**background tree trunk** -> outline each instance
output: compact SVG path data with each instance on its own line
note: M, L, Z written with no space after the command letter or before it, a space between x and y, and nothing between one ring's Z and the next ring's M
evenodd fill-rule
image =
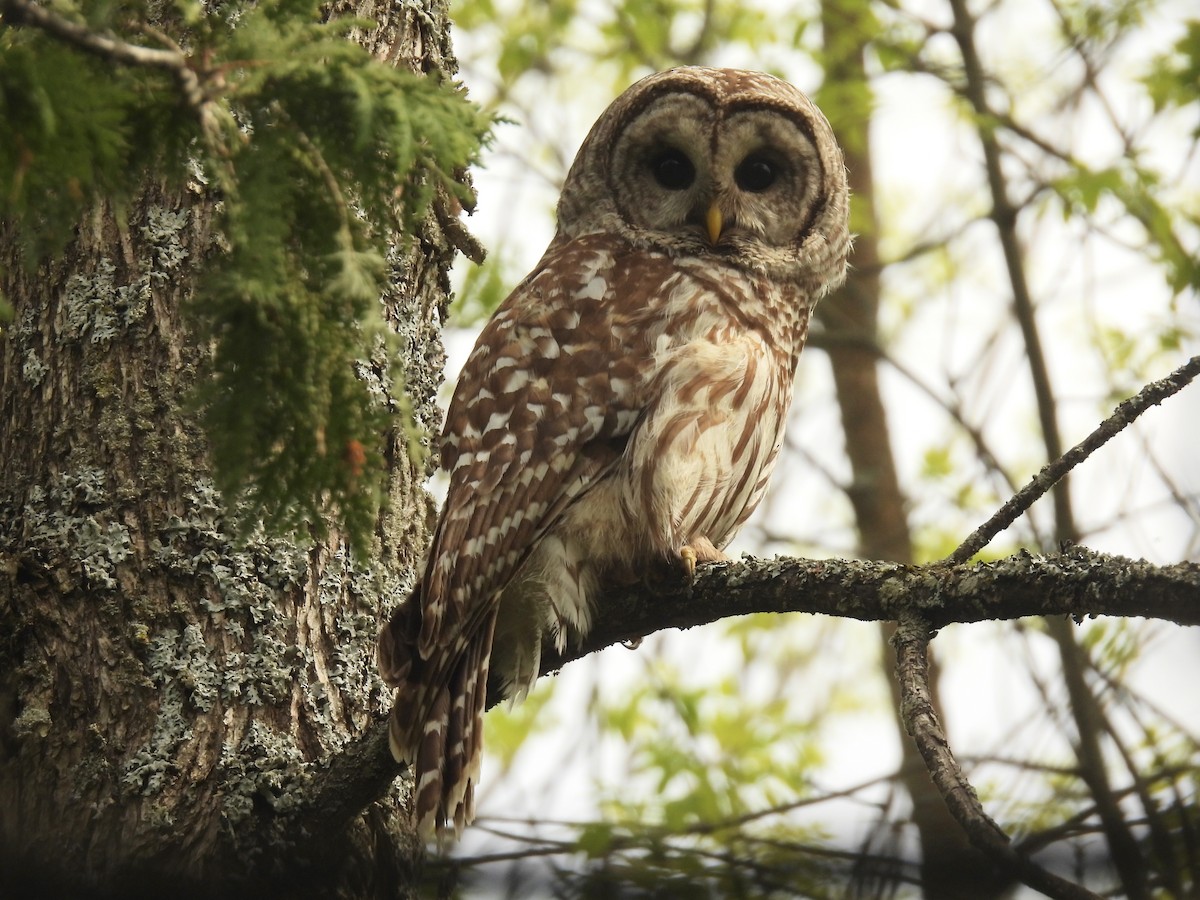
M182 312L206 257L216 251L212 198L198 181L180 195L150 184L122 215L107 206L92 211L61 261L22 272L12 234L0 234L0 287L16 314L0 345L0 875L0 893L50 896L65 889L124 896L170 892L230 895L231 886L295 876L313 895L359 897L402 894L416 850L395 794L359 817L319 872L288 855L297 835L259 827L263 817L295 810L316 763L360 734L385 710L389 699L376 673L373 642L380 620L403 595L426 543L431 503L401 435L391 441L390 505L378 525L374 557L352 560L337 537L315 545L254 535L239 544L209 477L205 441L188 397L206 362ZM446 312L451 247L432 220L403 252L397 234L385 314L406 344L406 384L419 423L435 431L440 419L433 401L442 376L441 324ZM381 22L367 42L376 55L417 71L454 72L445 5L358 5L341 10Z
M907 516L907 502L900 486L878 373L878 319L881 296L879 234L870 145L871 88L863 60L872 34L872 11L867 3L823 3L821 8L826 57L825 92L835 101L822 104L835 115L838 138L844 150L854 205L852 228L856 231L853 259L844 287L817 308L817 319L824 329L852 479L847 491L859 533L859 552L863 558L911 565L916 561ZM880 625L882 659L894 700L892 706L902 760L899 775L912 804L911 820L919 836L921 852L921 887L928 900L984 899L1004 894L1011 884L970 843L933 784L913 742L905 735L891 639L896 629L894 622ZM931 694L938 708L937 676L931 653ZM864 896L869 896L874 886L866 884Z

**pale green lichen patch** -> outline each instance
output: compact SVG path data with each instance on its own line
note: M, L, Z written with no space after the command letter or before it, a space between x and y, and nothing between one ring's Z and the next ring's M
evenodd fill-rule
M50 712L42 705L28 705L21 712L12 722L12 729L15 736L19 739L30 737L43 738L47 736L53 721Z
M190 255L183 238L189 219L189 212L185 209L175 210L158 207L153 207L148 210L145 223L141 228L141 232L150 244L153 257L153 264L150 268L150 278L157 282L169 281L172 273L178 269Z
M165 786L158 774L182 752L190 733L185 720L198 718L211 709L226 710L222 757L239 760L223 790L231 819L247 815L253 801L278 795L284 780L301 776L301 762L316 748L329 753L347 740L346 709L362 709L364 697L370 705L356 718L362 728L387 695L377 673L374 649L380 597L402 598L403 586L381 566L361 567L337 552L324 563L312 597L303 599L313 574L308 549L256 533L246 540L235 541L220 497L210 481L200 477L183 491L182 511L168 517L149 544L151 568L172 583L195 585L186 602L159 613L157 620L201 617L188 627L154 625L154 616L144 616L150 645L144 663L162 701L150 740L133 756L127 777L148 794ZM306 741L303 752L296 734L272 730L277 710L298 702ZM228 719L245 722L251 731L244 733ZM247 746L272 750L248 755Z
M111 590L117 588L116 567L131 554L131 543L128 529L120 522L112 521L113 514L98 511L107 503L108 495L104 471L87 466L63 474L52 480L48 487L32 486L23 512L32 545L49 559L70 561L70 571L81 571L85 587Z
M87 340L94 345L104 345L116 338L122 330L145 316L151 296L151 277L143 273L127 284L116 284L116 269L110 260L103 259L98 262L94 273L72 275L65 287L64 305L66 312L67 336L79 340Z
M175 773L176 766L174 761L178 748L192 736L189 717L185 713L185 702L182 689L177 684L168 684L160 692L158 700L158 713L150 739L126 761L122 771L121 783L124 788L146 795L151 795L161 792Z
M50 369L41 359L33 349L28 349L24 356L22 367L22 377L30 384L35 387L41 384Z
M186 693L182 695L193 709L204 712L211 708L221 687L218 666L201 630L195 625L188 625L181 630L171 628L163 629L152 638L148 658L152 680L161 687L181 686Z
M223 816L228 825L235 826L253 815L256 803L267 803L279 814L296 804L289 796L289 788L301 778L303 759L290 735L283 733L258 720L251 722L241 740L235 745L225 744L220 763L226 788L223 798Z

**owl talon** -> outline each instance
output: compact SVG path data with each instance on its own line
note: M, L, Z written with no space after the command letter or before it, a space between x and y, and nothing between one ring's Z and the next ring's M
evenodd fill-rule
M695 549L691 546L685 545L679 550L680 561L684 570L686 580L689 584L694 581L697 562L697 554Z
M698 537L689 544L679 547L679 563L684 570L686 582L689 586L694 582L697 565L703 563L726 561L730 558L706 537Z

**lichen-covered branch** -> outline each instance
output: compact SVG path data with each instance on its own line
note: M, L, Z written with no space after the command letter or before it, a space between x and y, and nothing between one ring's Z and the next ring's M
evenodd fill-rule
M685 629L743 614L803 612L872 621L899 621L914 615L933 631L950 624L1040 616L1083 616L1104 615L1159 618L1182 624L1200 624L1200 563L1159 566L1076 547L1055 555L1034 555L1023 552L996 562L954 566L942 563L917 567L851 560L747 559L702 567L690 587L668 579L660 586L615 591L603 597L588 638L559 652L550 644L543 649L542 672L553 672L569 662L617 643L630 642L668 628ZM313 775L306 796L323 798L320 803L301 801L300 808L322 809L321 822L305 822L307 829L332 829L380 793L398 770L387 752L386 723L381 720L374 729Z
M553 670L567 662L615 643L632 641L666 628L687 628L732 616L766 612L805 612L871 621L899 620L907 612L918 613L935 629L954 623L1015 619L1027 616L1137 616L1163 619L1182 624L1200 624L1200 564L1184 563L1163 567L1076 547L1052 556L1021 553L995 562L972 565L937 564L913 566L851 560L748 559L703 567L691 588L677 585L612 593L604 598L588 639L559 655L549 649L543 654L543 671Z

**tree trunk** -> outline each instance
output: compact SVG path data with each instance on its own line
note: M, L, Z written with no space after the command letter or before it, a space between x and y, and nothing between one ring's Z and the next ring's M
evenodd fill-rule
M178 194L150 184L120 218L106 205L91 212L61 260L22 271L12 233L0 233L0 287L16 314L0 339L0 867L0 895L228 895L290 880L286 895L363 897L403 894L418 847L408 832L398 791L352 821L319 858L295 859L302 835L322 833L321 812L304 805L318 762L360 735L386 710L389 699L376 673L374 642L378 625L405 591L426 542L432 506L401 436L392 439L390 500L371 559L352 560L336 535L319 545L255 535L239 543L210 479L205 440L188 399L206 364L183 312L204 259L216 250L212 198L199 183ZM407 349L406 384L419 423L435 429L451 247L432 221L403 252L397 234L390 291L381 301ZM362 5L346 11L381 22L367 40L377 55L420 71L454 72L444 3Z

